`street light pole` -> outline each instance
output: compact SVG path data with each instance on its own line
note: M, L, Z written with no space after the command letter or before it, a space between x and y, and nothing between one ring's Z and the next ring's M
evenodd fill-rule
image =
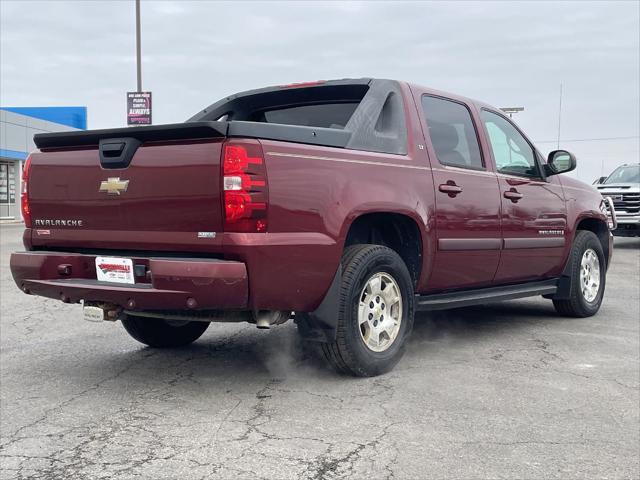
M135 0L136 12L136 51L137 73L137 92L142 92L141 66L141 43L140 20L140 0Z
M513 115L515 113L516 113L520 112L524 110L524 107L504 107L499 109L503 110L502 111L510 115L509 116L511 119Z

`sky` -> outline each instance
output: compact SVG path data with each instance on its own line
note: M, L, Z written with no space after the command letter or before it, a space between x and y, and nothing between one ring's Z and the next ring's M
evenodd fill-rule
M320 79L372 77L403 80L485 101L498 107L522 106L526 109L513 117L544 154L557 147L560 83L563 87L559 145L577 155L579 168L573 175L589 183L622 163L640 161L640 2L453 2L286 2L142 1L142 76L143 90L153 91L153 119L155 124L181 122L227 94L259 87ZM126 125L126 92L136 90L135 47L135 7L133 1L51 1L0 0L0 106L87 105L90 128L106 128Z

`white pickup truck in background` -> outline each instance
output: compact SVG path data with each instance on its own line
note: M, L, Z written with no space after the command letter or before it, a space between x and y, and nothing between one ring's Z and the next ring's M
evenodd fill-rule
M613 200L618 226L612 233L616 236L633 237L640 236L640 163L633 164L625 164L618 167L608 177L600 177L596 182L596 187L603 196L609 197Z

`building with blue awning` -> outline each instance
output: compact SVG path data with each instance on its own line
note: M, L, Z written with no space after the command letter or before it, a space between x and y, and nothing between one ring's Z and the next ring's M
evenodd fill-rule
M36 149L33 140L33 135L37 133L76 130L85 130L87 126L87 108L82 106L70 107L0 107L0 219L21 219L20 208L20 184L24 163L29 153Z

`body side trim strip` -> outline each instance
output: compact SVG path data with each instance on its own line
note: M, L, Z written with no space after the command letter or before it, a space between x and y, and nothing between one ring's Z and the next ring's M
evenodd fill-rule
M448 251L473 250L500 250L502 247L502 238L442 238L438 240L438 249Z
M547 238L544 237L540 238L504 238L504 249L518 249L539 248L543 248L564 247L565 243L565 237L555 237Z

